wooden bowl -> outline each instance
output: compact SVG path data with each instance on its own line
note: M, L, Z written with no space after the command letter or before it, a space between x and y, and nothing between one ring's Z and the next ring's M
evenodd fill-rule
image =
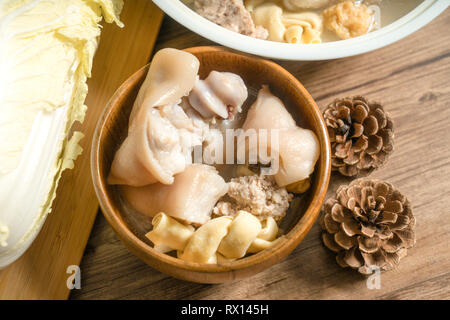
M213 264L203 264L183 261L173 256L161 253L153 249L150 242L144 235L151 227L150 219L130 211L122 200L119 192L115 186L108 185L106 181L115 152L127 135L128 119L135 98L148 70L148 65L140 69L122 84L109 101L97 125L93 140L91 155L91 166L93 181L102 211L107 220L119 237L132 252L152 267L177 278L194 282L207 283L219 283L251 276L275 264L288 255L306 235L318 217L327 189L330 177L330 145L326 126L318 107L310 95L297 79L280 66L270 61L247 55L242 55L220 47L193 47L185 50L196 56L200 62L200 78L206 77L211 70L225 71L237 73L243 78L249 90L248 106L255 100L257 92L263 84L268 84L272 92L281 99L299 124L314 131L320 142L320 156L315 169L310 190L297 201L295 207L290 209L281 228L285 231L283 237L270 248L238 260L219 265Z

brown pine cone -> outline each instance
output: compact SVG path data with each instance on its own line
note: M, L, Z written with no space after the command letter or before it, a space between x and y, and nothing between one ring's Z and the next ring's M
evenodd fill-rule
M415 221L408 199L389 183L378 180L356 179L349 185L339 186L335 197L328 200L324 206L324 211L320 223L323 229L322 238L324 245L331 250L337 253L336 259L338 264L343 267L350 267L356 269L363 274L372 274L374 265L382 270L389 270L395 267L402 257L406 256L407 250L415 244L415 235L414 231Z
M375 169L380 167L386 162L388 154L393 151L393 142L394 138L393 127L393 123L380 104L371 102L361 96L355 96L351 98L338 99L331 103L323 113L329 133L332 151L332 169L338 171L345 176L365 176Z

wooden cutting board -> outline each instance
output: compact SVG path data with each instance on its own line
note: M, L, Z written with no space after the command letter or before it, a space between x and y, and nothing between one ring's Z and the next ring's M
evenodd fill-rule
M163 14L150 0L127 0L120 18L126 26L122 29L114 25L104 23L99 47L94 60L92 78L88 80L89 91L86 101L88 108L84 124L75 126L74 130L80 130L86 135L80 143L84 151L76 161L74 170L65 171L60 182L52 211L49 215L40 233L30 248L19 260L0 272L0 299L67 299L70 292L67 286L67 280L73 273L69 266L79 266L98 208L97 199L91 182L90 163L90 153L91 139L98 119L107 101L124 80L149 61L161 23ZM81 280L83 275L81 270Z

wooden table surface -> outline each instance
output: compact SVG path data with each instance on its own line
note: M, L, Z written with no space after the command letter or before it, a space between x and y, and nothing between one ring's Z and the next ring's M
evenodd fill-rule
M335 98L353 95L363 95L370 99L382 102L395 122L395 150L385 166L370 176L391 182L410 198L417 221L417 244L401 262L397 270L382 273L380 289L369 289L365 278L352 270L340 268L335 262L334 255L321 244L320 229L317 223L302 243L282 262L251 278L226 284L214 285L196 284L177 280L150 268L131 253L119 240L100 212L98 215L81 264L81 290L72 290L71 299L450 299L450 70L450 9L431 23L412 35L392 45L373 52L349 58L331 61L307 62L278 62L296 76L306 87L322 109ZM165 17L155 50L166 47L182 48L213 43L191 32L169 18ZM339 185L349 183L349 179L332 175L328 196L333 195Z

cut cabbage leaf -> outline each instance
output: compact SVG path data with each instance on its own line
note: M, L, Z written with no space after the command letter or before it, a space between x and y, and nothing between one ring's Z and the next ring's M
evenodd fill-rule
M78 143L83 135L76 131L69 140L68 135L74 121L83 121L86 107L84 103L87 93L86 81L91 72L93 57L97 47L101 28L99 24L103 16L107 22L114 22L120 26L119 14L123 5L123 0L1 0L0 5L0 207L0 268L12 263L29 247L41 228L56 195L56 189L63 170L74 166L73 162L82 151Z

